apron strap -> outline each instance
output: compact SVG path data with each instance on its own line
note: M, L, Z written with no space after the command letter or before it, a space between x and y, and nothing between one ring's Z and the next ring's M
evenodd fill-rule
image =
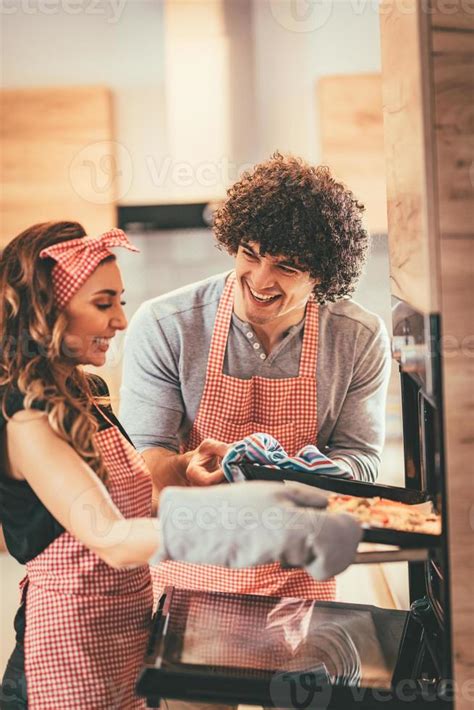
M302 346L300 360L299 376L302 377L316 378L316 374L318 351L319 329L319 307L312 296L308 301L306 308L304 328Z
M219 302L211 340L208 361L206 381L211 376L221 375L223 371L225 355L230 325L233 311L234 295L234 289L236 277L233 270L227 279L224 289Z
M103 408L99 407L99 406L96 402L92 401L91 403L94 408L105 421L112 427L116 429L118 429L117 425L113 422L105 412Z

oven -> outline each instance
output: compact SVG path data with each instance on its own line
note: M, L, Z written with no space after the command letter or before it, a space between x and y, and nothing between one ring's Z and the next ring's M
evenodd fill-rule
M407 704L446 709L452 707L448 538L447 513L443 443L443 419L439 315L424 315L400 300L393 300L393 355L400 365L405 471L405 487L387 486L249 464L239 467L248 480L294 480L336 493L367 497L377 496L411 504L430 502L442 518L442 533L438 535L365 527L362 541L377 544L377 549L358 553L355 563L407 561L409 569L410 610L403 611L363 605L200 592L166 588L155 616L144 665L137 684L137 693L146 698L150 707L157 706L162 698L293 708L407 708Z

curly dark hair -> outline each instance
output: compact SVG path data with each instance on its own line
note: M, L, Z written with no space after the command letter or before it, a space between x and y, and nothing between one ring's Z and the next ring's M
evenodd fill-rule
M298 158L276 152L269 160L259 164L245 174L227 191L227 199L214 215L214 234L220 247L235 255L242 241L258 243L262 254L285 257L302 268L318 281L314 289L315 298L321 303L332 302L352 294L366 261L370 237L363 226L361 217L364 207L344 185L334 179L326 166L313 167Z

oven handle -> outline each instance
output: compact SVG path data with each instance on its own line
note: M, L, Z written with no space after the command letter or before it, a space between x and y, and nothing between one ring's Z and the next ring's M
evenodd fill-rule
M406 561L409 562L421 562L429 560L429 549L397 549L395 550L379 550L360 552L356 553L356 555L353 564L363 564L382 563Z

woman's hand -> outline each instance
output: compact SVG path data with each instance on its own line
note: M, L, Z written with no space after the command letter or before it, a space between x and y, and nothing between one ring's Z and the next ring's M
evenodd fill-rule
M192 455L186 469L186 476L191 485L196 486L208 486L221 483L226 479L220 464L230 445L215 439L204 439Z

